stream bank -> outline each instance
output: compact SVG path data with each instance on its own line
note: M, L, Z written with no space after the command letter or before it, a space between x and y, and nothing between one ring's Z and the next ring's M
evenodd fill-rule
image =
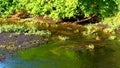
M77 68L81 67L86 68L86 66L84 63L90 64L91 68L93 66L97 68L97 66L94 66L95 62L94 61L94 56L98 62L100 60L96 58L99 58L99 53L101 57L107 56L106 54L110 52L113 52L116 48L114 49L112 49L111 45L118 45L120 38L119 34L116 34L110 29L105 25L97 25L84 26L72 23L61 23L57 24L49 23L43 23L31 21L24 22L19 20L20 21L9 20L5 20L3 21L2 21L0 26L1 32L0 36L1 38L1 62L3 62L3 66L5 64L4 68L5 67L9 67L7 68L13 67L11 68L18 67L29 68L31 65L31 63L37 67L35 68L42 67L37 65L43 65L44 68L56 68L56 62L58 66L59 67L65 68L69 67L74 68L72 67ZM53 67L52 67L49 65L52 61L53 63ZM98 63L98 65L99 67L99 64L103 64L102 63ZM46 67L46 63L48 66L50 67ZM73 66L69 66L70 63ZM119 51L117 48L117 53ZM108 67L109 67L107 64L105 65ZM63 67L60 65L65 65ZM19 63L17 66L16 63ZM108 60L105 62L109 62ZM63 61L65 61L64 64L63 63ZM4 63L4 62L6 62L8 63ZM115 44L114 42L115 39ZM83 58L84 60L81 59ZM94 63L92 64L89 63Z

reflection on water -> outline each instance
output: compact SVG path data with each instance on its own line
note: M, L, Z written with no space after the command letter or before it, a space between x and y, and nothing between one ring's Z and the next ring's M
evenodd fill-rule
M98 48L93 51L89 51L85 50L81 51L77 51L66 49L59 47L61 46L68 45L61 42L60 43L56 42L52 42L48 44L43 46L32 48L26 50L20 51L15 55L13 56L6 57L6 60L4 62L0 62L0 68L120 68L120 58L119 60L120 54L120 45L118 41L112 41L114 42L110 41L112 42L108 41L111 43L109 43L104 47Z
M6 62L2 62L0 63L0 68L43 68L43 65L44 67L49 68L50 67L50 68L53 68L53 67L56 68L55 65L52 61L46 61L46 60L33 60L28 62L28 61L26 61L20 58L14 57L15 59L13 59L13 57L7 57ZM12 59L11 58L12 58ZM46 66L47 65L47 66Z

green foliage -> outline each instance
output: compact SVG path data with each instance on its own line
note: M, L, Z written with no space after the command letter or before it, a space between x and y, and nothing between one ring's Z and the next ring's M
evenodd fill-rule
M93 14L100 15L102 18L110 16L115 14L117 9L118 9L119 1L120 0L89 0L91 1L85 0L0 0L0 14L6 17L7 16L8 16L14 12L12 11L16 11L20 9L24 9L28 11L30 14L35 15L43 15L51 17L56 20L60 19L61 18L69 18L73 17L78 16L81 14L82 14L86 17L88 17Z
M101 24L107 24L110 28L117 29L115 28L120 28L120 21L119 17L120 19L120 14L118 12L118 15L112 17L106 18L104 18L106 19L102 21Z
M86 36L96 34L98 30L97 31L94 27L94 25L90 24L85 26L87 29L87 30L82 32L84 36L85 35Z
M34 27L27 27L22 25L18 25L10 24L12 25L1 24L0 27L0 33L3 32L11 32L20 33L24 33L28 35L33 34L41 35L50 36L52 34L47 30L39 30Z
M119 12L120 10L120 0L116 0L116 4L118 5Z
M21 6L18 5L18 1L16 0L0 0L0 13L1 17L6 17L13 13L15 10L21 9Z
M89 0L91 1L85 0L79 0L79 7L80 7L82 12L84 12L82 13L86 15L84 16L90 16L92 14L96 14L101 16L102 17L107 17L115 14L118 8L117 3L116 5L117 1L113 0Z
M38 0L36 1L32 0L26 3L26 0L23 0L21 1L27 4L24 4L26 8L25 9L30 13L34 15L46 15L55 19L63 18L67 17L71 17L74 16L75 12L76 13L77 2L78 4L77 0L73 1L74 0Z

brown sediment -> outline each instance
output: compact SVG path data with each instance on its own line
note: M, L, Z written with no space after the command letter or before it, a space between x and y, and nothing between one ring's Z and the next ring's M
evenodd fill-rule
M97 48L105 47L106 43L102 41L81 41L83 42L78 42L73 44L72 46L72 44L69 46L60 46L65 49L76 50L74 51L78 50L77 51L87 50L87 48L89 45L93 45L95 50Z
M41 16L34 17L34 19L36 22L45 23L56 23L58 22L49 17L44 17L43 15Z
M0 33L0 46L1 48L5 48L12 49L8 47L13 47L14 50L14 47L17 48L21 46L21 49L23 45L23 48L31 47L36 45L45 43L49 40L46 40L46 38L42 36L38 35L33 35L35 34L31 35L20 34L12 33ZM36 42L35 43L35 41L36 41ZM26 45L25 46L25 44L26 44Z
M2 17L1 19L0 17L0 23L4 22L3 21Z
M120 34L120 28L116 29L115 28L115 32L118 34Z
M38 35L33 35L35 34L31 35L20 34L12 33L0 33L0 50L3 50L7 52L3 52L3 53L0 51L0 62L3 58L4 60L4 57L12 54L16 51L23 49L26 49L27 48L39 46L48 42L48 39L45 37Z

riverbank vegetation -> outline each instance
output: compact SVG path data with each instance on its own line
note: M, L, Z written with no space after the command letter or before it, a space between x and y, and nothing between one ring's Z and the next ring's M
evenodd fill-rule
M120 55L120 49L119 45L120 41L120 0L0 0L0 67L5 68L32 68L34 65L34 68L51 68L64 68L115 68L120 68L120 62L118 62Z
M118 0L91 0L90 2L86 0L43 0L1 0L0 3L0 32L10 32L14 33L14 32L18 33L33 34L45 35L49 37L51 41L52 40L55 39L53 40L59 39L57 40L65 41L71 39L71 40L74 39L75 41L75 38L79 40L81 40L77 38L85 37L85 40L93 41L88 44L84 44L89 46L86 47L89 48L94 49L94 47L96 44L95 42L107 40L116 40L114 39L120 40L119 36L118 36L120 33L120 24L119 20L120 14L120 1Z

